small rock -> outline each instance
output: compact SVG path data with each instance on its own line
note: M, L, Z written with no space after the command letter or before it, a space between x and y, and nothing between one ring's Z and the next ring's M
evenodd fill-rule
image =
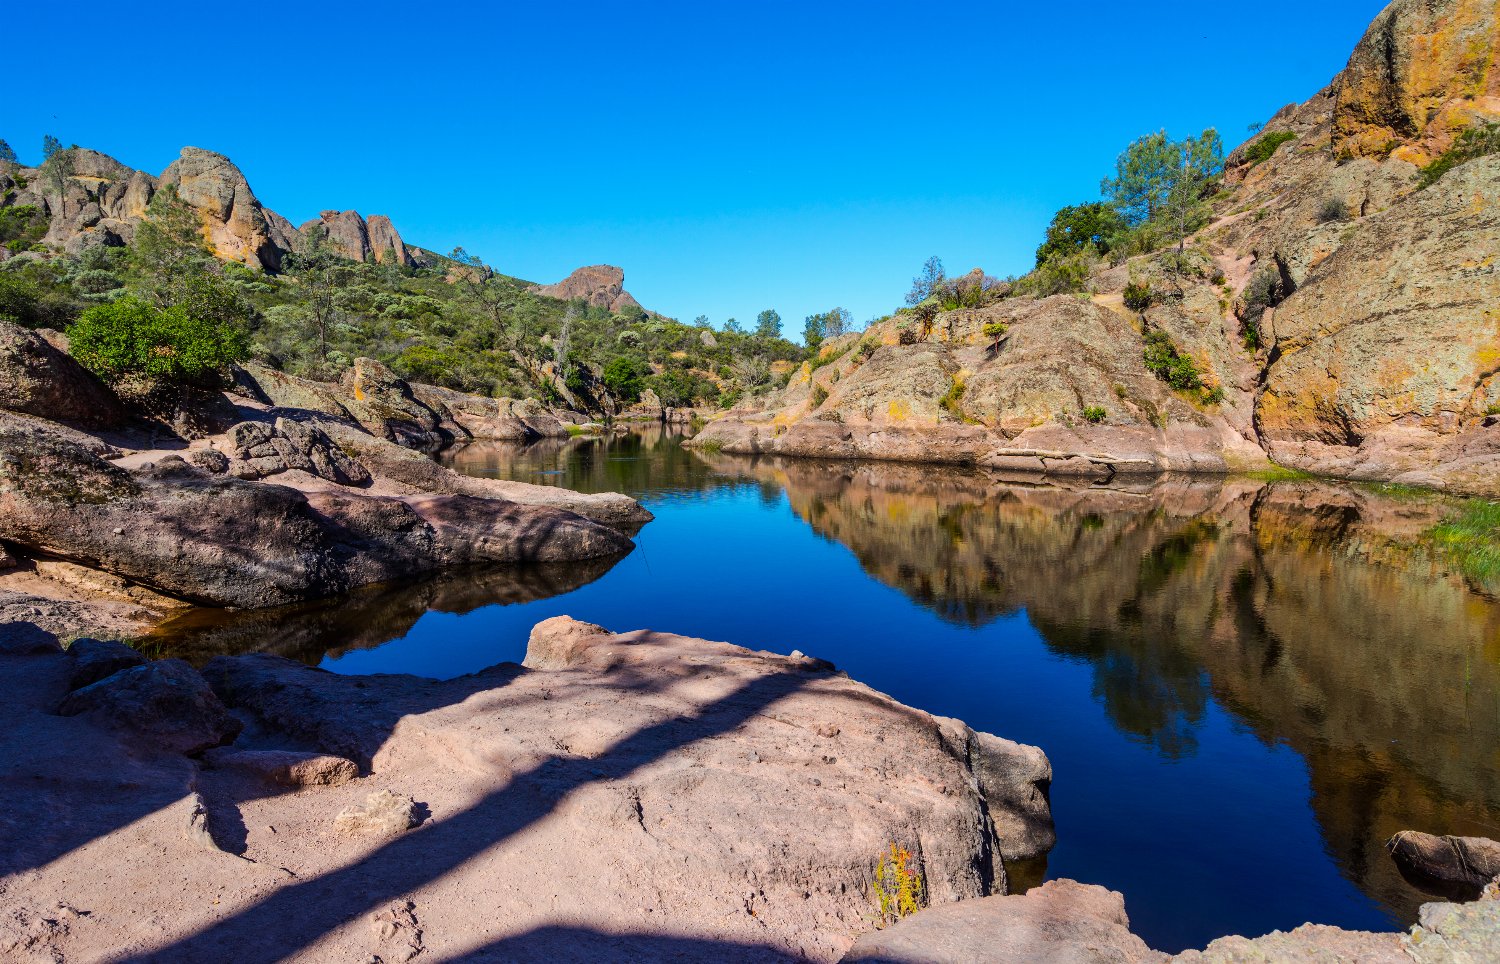
M122 670L149 662L144 655L122 642L89 638L78 638L68 648L68 653L73 659L74 667L69 686L70 690L77 690L102 680Z
M395 835L417 826L419 821L415 802L410 796L380 789L370 794L363 804L345 809L335 818L334 827L338 832L353 834Z
M229 470L230 460L224 453L212 448L192 449L188 455L188 460L200 468L212 474L224 474Z
M254 775L274 785L293 787L336 786L344 784L358 777L358 768L352 760L332 755L306 752L275 750L235 750L227 748L208 752L205 758L214 768L236 770Z
M73 692L65 699L59 711L64 716L82 715L107 728L134 734L161 748L191 754L229 742L241 731L241 723L231 716L200 674L183 660L167 659L125 669Z

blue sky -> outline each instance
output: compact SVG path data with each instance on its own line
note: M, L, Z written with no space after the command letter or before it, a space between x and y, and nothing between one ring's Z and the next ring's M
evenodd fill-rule
M806 314L841 304L861 320L895 308L924 259L936 253L954 273L979 265L997 276L1026 270L1052 211L1093 196L1122 146L1162 126L1177 136L1217 125L1230 146L1244 139L1246 126L1314 93L1332 77L1383 3L1378 0L1268 0L1245 10L1176 3L854 3L296 4L258 8L167 2L141 10L84 0L59 13L45 4L20 4L5 14L10 78L45 78L15 83L0 107L0 134L31 164L46 132L158 174L185 144L221 151L243 168L261 201L299 224L327 207L389 214L408 241L445 252L460 244L508 273L539 281L555 281L580 264L617 263L642 304L685 320L704 313L716 324L775 306L794 330Z

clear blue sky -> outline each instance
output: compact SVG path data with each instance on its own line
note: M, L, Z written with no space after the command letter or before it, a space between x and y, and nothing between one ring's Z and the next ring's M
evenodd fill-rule
M1383 0L1265 0L1250 9L1174 2L964 3L702 3L287 4L268 6L168 2L142 8L80 0L61 12L44 3L15 4L4 16L11 88L0 107L0 135L34 164L45 132L158 174L185 144L218 150L241 166L262 202L298 223L329 207L389 214L408 241L443 252L461 244L507 273L539 281L555 281L580 264L617 263L642 304L685 320L706 313L716 325L775 306L795 331L804 315L842 304L860 321L895 307L924 259L936 253L952 273L978 266L999 275L1026 270L1049 215L1061 205L1091 198L1126 142L1161 126L1177 136L1217 125L1230 146L1244 139L1245 126L1319 90L1342 65Z

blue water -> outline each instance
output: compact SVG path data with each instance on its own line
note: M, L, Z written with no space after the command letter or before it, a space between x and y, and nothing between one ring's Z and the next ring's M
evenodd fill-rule
M783 653L802 650L907 703L1046 750L1054 766L1052 801L1059 839L1045 872L1123 891L1134 927L1153 947L1172 952L1230 933L1257 935L1311 921L1385 931L1406 926L1422 898L1387 865L1378 844L1395 829L1420 820L1433 832L1473 831L1455 820L1500 822L1500 794L1492 774L1448 780L1386 750L1391 739L1358 708L1339 704L1385 690L1348 647L1429 645L1412 634L1390 640L1347 639L1338 629L1373 606L1426 607L1463 625L1432 627L1447 640L1477 632L1467 692L1483 710L1463 714L1457 739L1483 761L1496 732L1499 646L1484 644L1495 603L1448 578L1438 598L1430 572L1374 571L1342 542L1277 549L1268 522L1235 523L1233 512L1194 513L1201 492L1052 493L1021 485L1017 504L1002 481L913 469L853 469L689 456L669 437L608 443L575 441L524 451L496 446L459 454L454 465L467 472L636 494L657 516L637 537L638 548L592 582L545 598L507 605L416 606L359 648L317 654L350 641L319 622L301 656L342 674L405 672L444 679L523 657L530 627L560 613L620 631L649 627ZM1411 743L1454 725L1438 706L1401 708ZM1331 616L1320 596L1333 577L1352 611Z

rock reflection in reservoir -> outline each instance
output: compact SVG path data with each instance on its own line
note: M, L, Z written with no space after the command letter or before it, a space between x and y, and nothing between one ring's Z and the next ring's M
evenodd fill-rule
M820 534L848 546L868 573L946 619L972 625L1023 609L1053 651L1091 664L1096 694L1116 726L1171 758L1190 754L1210 695L1230 709L1264 741L1292 746L1308 764L1315 811L1329 848L1360 888L1407 919L1423 898L1397 874L1382 842L1401 829L1435 827L1452 834L1500 836L1500 603L1455 574L1429 548L1422 534L1442 517L1442 499L1324 483L1172 478L1132 484L1073 488L1009 484L988 473L867 464L833 467L804 461L717 461L720 471L746 471L784 486L795 512Z

